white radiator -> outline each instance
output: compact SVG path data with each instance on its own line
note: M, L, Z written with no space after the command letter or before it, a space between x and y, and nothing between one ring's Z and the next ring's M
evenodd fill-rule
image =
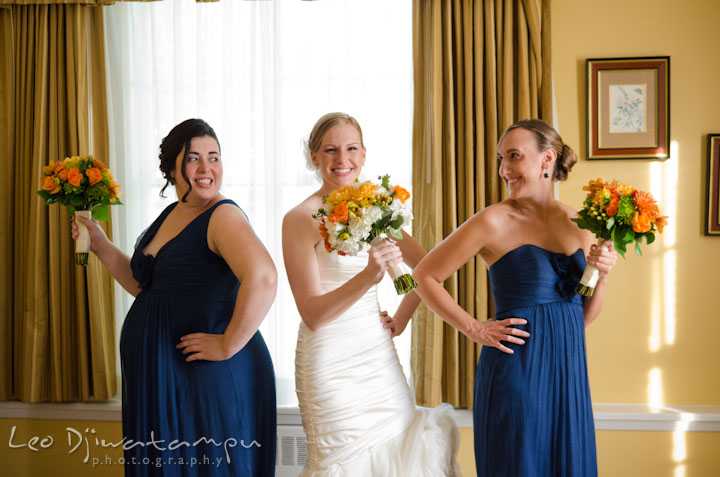
M300 473L305 465L307 458L307 453L306 438L301 425L278 425L277 430L276 467L276 477L297 477Z

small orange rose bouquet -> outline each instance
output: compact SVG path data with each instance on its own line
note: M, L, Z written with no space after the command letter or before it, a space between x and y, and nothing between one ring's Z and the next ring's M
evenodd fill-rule
M667 225L667 216L661 216L659 208L651 194L616 181L606 182L599 178L582 188L588 192L583 209L578 212L578 218L571 219L582 229L591 230L599 240L612 240L616 251L624 258L628 244L634 243L636 254L642 255L640 247L643 237L649 246L655 239L655 231L662 233L663 227ZM592 296L599 276L598 270L592 266L587 266L576 291L583 296Z
M328 252L336 251L340 255L355 255L368 249L389 236L399 240L403 238L401 227L409 225L412 215L409 199L410 195L408 191L398 185L390 186L389 175L379 177L381 184L374 184L370 181L360 182L356 180L354 184L343 187L334 191L328 196L324 197L323 202L329 207L320 209L312 217L321 221L319 227L325 243L325 247ZM418 286L407 267L402 263L389 270L398 294L406 294Z
M92 218L105 221L109 220L109 211L108 206L122 204L119 199L123 195L119 192L120 186L115 182L111 173L103 163L92 156L82 157L75 156L56 162L51 160L49 165L43 167L43 178L41 189L37 193L44 199L46 204L58 203L67 207L70 217L77 214L88 219ZM78 222L80 235L76 241L76 264L87 267L89 257L90 239L86 227Z

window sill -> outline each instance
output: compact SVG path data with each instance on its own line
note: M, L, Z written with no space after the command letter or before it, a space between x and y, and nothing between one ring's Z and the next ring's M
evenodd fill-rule
M645 431L687 431L720 432L720 406L678 405L655 408L640 404L601 404L593 404L595 426L596 430ZM26 403L14 401L0 402L0 418L11 419L48 419L104 421L121 421L121 403L118 398L106 401L63 403ZM277 420L279 426L301 426L301 418L297 407L278 407ZM454 416L459 428L472 428L472 411L457 408Z

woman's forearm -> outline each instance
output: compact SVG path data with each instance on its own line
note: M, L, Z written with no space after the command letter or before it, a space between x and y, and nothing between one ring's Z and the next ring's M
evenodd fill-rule
M361 299L365 294L375 283L369 275L363 270L337 289L324 294L319 295L303 300L303 305L298 304L298 309L303 320L308 327L314 331L330 323L347 310L355 303Z
M229 358L242 349L256 333L260 325L266 316L275 298L277 289L277 274L274 267L262 272L257 272L244 279L238 291L232 318L224 332L223 343Z
M130 264L130 257L123 252L110 241L105 241L95 253L98 258L113 276L128 293L135 296L141 291L138 283L133 276L132 270Z
M477 324L477 321L471 316L459 305L453 299L441 283L431 276L424 273L423 270L416 270L414 277L419 285L416 292L425 304L435 313L448 323L470 338L472 328Z
M415 290L405 295L393 317L394 321L396 322L400 329L404 329L407 325L421 301L420 297Z
M593 292L593 296L589 298L585 298L583 303L584 319L584 323L586 327L592 323L598 316L602 308L604 301L606 286L606 279L599 279Z

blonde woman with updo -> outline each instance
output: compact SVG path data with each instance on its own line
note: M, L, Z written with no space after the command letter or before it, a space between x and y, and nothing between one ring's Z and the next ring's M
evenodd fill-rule
M446 405L433 409L417 408L402 371L392 339L404 330L420 300L414 292L406 295L393 318L380 310L377 295L377 285L391 265L404 261L413 268L426 253L409 235L396 242L386 240L355 256L342 256L326 250L316 221L311 216L323 205L322 198L336 189L353 183L360 173L365 162L366 153L359 124L353 117L342 113L330 113L318 119L307 141L307 157L309 166L323 182L318 190L286 214L283 223L283 253L288 278L301 318L296 351L296 388L308 450L307 464L301 476L386 477L459 476L455 459L459 438L450 407Z
M554 199L552 195L553 182L565 179L576 160L576 155L551 126L540 120L522 120L506 129L498 144L499 173L508 190L509 198L484 209L473 216L423 258L413 275L419 284L418 293L432 310L472 340L483 345L477 369L474 410L474 439L477 473L482 477L579 476L597 476L594 426L587 372L584 329L598 316L603 303L607 278L617 259L611 243L607 252L596 246L592 233L580 229L570 219L576 215L572 208ZM481 323L463 310L443 288L442 282L478 253L488 266L496 307L495 317ZM600 270L600 278L592 298L584 298L574 292L587 262Z

